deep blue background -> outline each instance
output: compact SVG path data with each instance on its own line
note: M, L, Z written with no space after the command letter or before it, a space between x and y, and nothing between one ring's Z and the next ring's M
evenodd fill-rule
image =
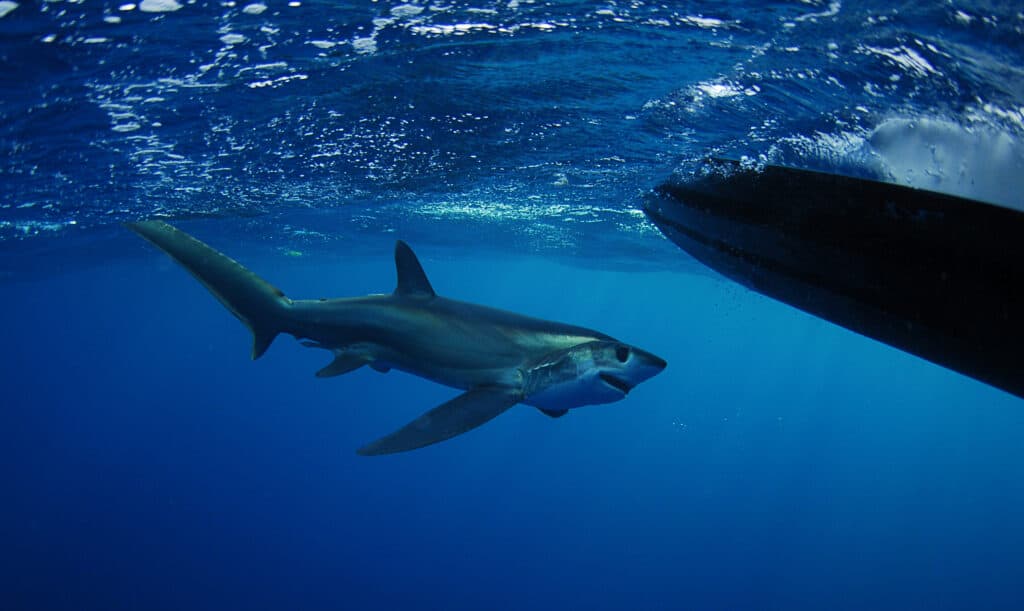
M436 288L444 294L595 327L663 355L670 367L620 403L581 409L556 422L521 406L475 432L421 451L384 458L358 458L354 450L456 392L398 373L363 371L326 381L312 378L328 355L280 337L261 361L249 362L247 332L183 271L139 244L136 261L10 287L2 308L9 325L1 367L9 376L0 418L0 462L5 491L0 526L5 566L0 583L7 608L444 608L1015 608L1021 603L1024 492L1021 401L708 276L665 272L617 272L569 268L534 258L421 257ZM387 291L394 281L384 243L377 253L335 265L233 253L296 296Z
M1024 402L761 297L711 275L660 236L638 210L642 192L712 154L867 176L1024 208L1024 17L1016 3L798 0L707 2L452 0L440 3L303 0L298 7L270 0L262 13L243 2L198 1L164 13L120 9L127 2L24 2L0 19L0 581L0 609L337 609L1024 608ZM670 367L617 404L585 408L554 421L525 406L448 443L397 456L366 459L353 452L457 392L401 374L361 371L326 381L312 377L330 356L282 337L254 364L246 330L180 268L123 229L121 221L169 217L298 297L345 296L392 290L391 248L398 237L416 247L436 288L444 295L598 329L665 357Z

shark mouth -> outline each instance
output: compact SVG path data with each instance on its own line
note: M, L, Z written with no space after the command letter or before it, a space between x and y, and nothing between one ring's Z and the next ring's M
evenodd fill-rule
M626 382L609 374L604 373L600 373L599 376L602 381L608 385L620 391L625 395L629 393L632 387Z

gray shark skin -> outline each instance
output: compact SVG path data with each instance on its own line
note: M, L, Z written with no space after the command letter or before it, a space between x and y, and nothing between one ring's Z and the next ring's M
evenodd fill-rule
M594 330L519 315L514 313L437 296L411 248L399 240L395 249L397 287L392 294L317 300L294 300L232 259L169 224L159 221L142 221L127 226L172 257L202 283L229 310L253 333L252 359L260 357L279 333L291 334L307 346L331 350L335 360L316 373L317 377L333 377L367 366L381 372L397 369L465 392L397 430L357 450L360 455L378 455L408 451L443 441L482 425L518 403L534 406L553 419L564 415L569 409L621 400L637 385L665 369L665 360Z

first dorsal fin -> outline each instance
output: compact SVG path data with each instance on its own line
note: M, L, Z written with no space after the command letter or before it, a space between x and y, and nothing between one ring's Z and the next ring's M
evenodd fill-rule
M435 296L435 292L426 276L420 263L411 248L404 242L400 240L396 242L395 253L395 259L397 275L397 286L394 293L401 296L424 298L431 298Z

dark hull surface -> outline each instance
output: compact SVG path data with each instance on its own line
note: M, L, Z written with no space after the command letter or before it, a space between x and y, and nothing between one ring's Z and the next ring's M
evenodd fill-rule
M745 286L854 331L1024 397L1024 213L966 199L874 181L772 166L759 171L745 169L735 162L715 160L692 179L671 181L654 189L645 200L645 212L671 240L706 265Z

